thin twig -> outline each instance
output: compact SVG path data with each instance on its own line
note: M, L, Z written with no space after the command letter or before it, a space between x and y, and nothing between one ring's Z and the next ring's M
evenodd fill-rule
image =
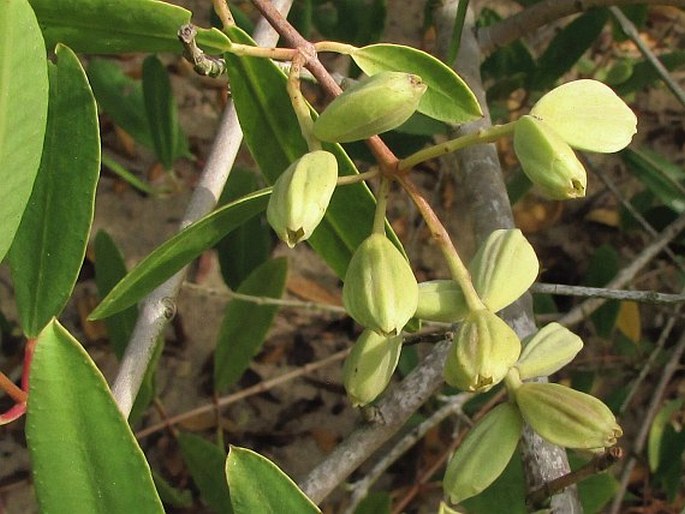
M641 269L645 266L669 244L679 233L685 229L685 212L664 229L658 237L649 245L627 266L620 271L606 286L609 289L617 289L622 287L629 283ZM571 326L580 322L604 304L606 300L602 298L591 298L574 308L558 320L559 323L566 326Z
M454 439L447 449L425 469L421 470L414 484L394 506L390 514L401 514L413 499L419 494L422 485L431 480L445 465L454 452L462 443L474 425L495 407L507 393L503 387L498 393L493 396L486 402L470 420L462 415L466 420L468 425L468 429L462 430Z
M344 514L353 514L359 504L367 495L369 490L388 468L419 441L424 437L426 433L449 416L460 413L465 402L473 396L468 393L462 393L448 398L448 402L408 433L365 474L363 478L350 486L352 493L350 497L350 502L346 509Z
M619 488L614 497L610 510L610 514L616 514L620 513L622 501L627 489L631 473L637 461L637 456L642 452L653 421L661 406L666 389L674 374L680 365L680 361L685 353L685 330L681 336L669 360L661 371L660 379L651 396L651 400L647 411L643 417L641 425L630 452L631 456L628 460L622 472Z
M685 302L685 294L673 294L659 293L651 291L636 291L604 288L566 285L560 284L536 283L531 286L531 292L536 293L569 296L600 298L616 300L623 300L655 304L668 304L681 303Z
M533 510L541 509L549 498L566 488L587 478L605 471L614 464L624 457L624 451L620 447L614 446L594 457L587 463L576 470L545 484L539 488L531 492L526 498L526 504L532 507Z
M629 18L616 6L611 6L609 10L611 14L616 20L625 34L633 41L645 58L656 71L661 79L681 104L685 107L685 93L675 80L671 76L669 72L657 57L641 38L635 26Z
M623 206L652 237L658 237L659 233L630 202L620 191L616 185L604 171L601 167L595 166L592 160L585 153L580 153L580 157L583 163L593 174L597 176L620 202ZM676 256L671 249L665 246L664 252L670 257L672 261L681 271L685 272L685 266Z
M666 324L661 332L658 340L654 348L646 362L641 367L640 372L633 383L628 393L624 399L619 409L619 415L624 413L629 406L635 394L640 386L644 381L661 353L679 317L675 315L681 311L679 304L674 315L669 318Z
M582 12L595 7L606 7L614 5L631 5L635 4L685 6L685 0L543 0L510 17L492 25L480 28L476 32L477 40L482 52L487 55L496 49L519 39L545 25L570 15Z
M123 356L119 370L112 387L112 393L122 413L128 416L141 385L159 336L169 321L169 313L174 311L175 302L187 269L185 267L147 296L141 304L139 316L130 341ZM215 207L228 177L242 140L242 134L233 102L229 101L221 119L219 128L206 164L180 225L181 230L208 213ZM260 21L255 32L255 38L261 45L274 45L279 38L267 23ZM292 0L277 0L278 8L285 12L289 10Z
M363 424L347 436L300 484L301 488L315 503L319 503L327 496L376 450L401 428L409 418L443 383L442 368L451 340L447 340L437 344L421 363L400 383L390 387L376 405L376 419L381 421Z
M236 292L226 289L211 288L188 282L184 282L183 287L200 294L217 297L224 298L228 300L233 299L240 300L260 305L272 305L282 307L323 312L330 312L347 315L345 309L338 305L326 304L318 302L314 302L294 300L290 300L251 295Z
M150 426L137 432L136 437L140 440L154 433L177 424L186 420L214 410L218 408L222 408L253 395L260 394L284 383L335 363L345 358L350 351L347 349L336 353L319 361L307 364L297 369L258 383L252 386L220 398L213 402L182 413L167 419L162 422Z

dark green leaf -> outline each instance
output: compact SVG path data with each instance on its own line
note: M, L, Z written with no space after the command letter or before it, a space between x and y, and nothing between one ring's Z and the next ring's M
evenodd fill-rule
M171 170L175 159L175 155L178 120L177 108L172 94L170 80L165 67L155 55L150 55L143 61L143 75L142 86L145 103L145 110L156 154L158 158L166 170Z
M504 471L494 483L480 494L464 501L462 505L472 514L491 514L496 513L519 514L526 514L528 510L525 505L524 493L525 489L522 463L518 454L516 452Z
M622 96L639 91L657 81L660 80L660 74L654 69L653 65L645 60L643 60L634 64L632 74L629 79L615 87L616 93ZM673 71L682 67L685 63L685 50L677 50L670 53L659 56L659 59L668 71Z
M164 512L153 483L149 467L135 438L113 399L104 378L78 342L54 320L39 334L32 363L26 429L27 440L32 462L33 482L41 511L58 514L89 513L109 514L114 513L159 514Z
M213 511L220 514L232 514L231 499L225 476L224 468L227 455L223 449L197 436L187 433L180 433L178 439L180 448L191 475L200 492L202 498Z
M386 15L386 0L334 0L314 8L313 23L325 38L357 45L364 45L378 41L383 31Z
M321 512L287 475L272 462L266 458L248 449L231 446L226 462L225 471L231 494L231 500L235 514L282 514L286 513L309 514L315 514Z
M619 267L619 259L618 254L614 248L605 244L598 248L592 257L586 274L583 280L583 285L594 287L602 287L608 283L618 273ZM590 316L600 337L608 338L611 334L613 330L617 319L620 306L619 302L611 300L605 303Z
M298 0L293 3L288 15L288 20L298 31L305 39L310 39L313 20L312 21L313 13L312 0Z
M389 44L377 44L360 48L351 54L354 61L366 74L371 75L384 71L397 71L418 74L429 87L419 103L418 111L432 118L448 123L461 123L475 119L483 115L475 96L463 80L450 68L436 58L425 52L408 46Z
M665 445L663 444L664 434L668 425L671 424L674 414L682 408L685 399L679 398L667 402L662 406L654 418L649 433L647 448L647 452L650 470L653 472L657 470L661 464L662 458L665 457L669 459L673 457L673 453L663 451Z
M214 376L215 392L222 391L237 381L248 367L252 358L260 349L277 311L277 307L272 305L262 305L233 298L227 305L218 338L215 357ZM243 294L271 298L280 298L284 291L287 272L287 258L278 258L266 262L254 270L250 276L242 283L236 292Z
M634 173L658 199L674 211L678 213L685 211L685 187L683 183L685 179L685 170L669 161L657 153L646 149L639 150L625 149L620 155L624 161Z
M120 251L110 236L101 229L96 235L94 243L95 259L95 278L99 296L103 299L127 273L125 263ZM122 358L136 322L138 315L136 307L132 306L104 320L105 321L110 343L118 359Z
M359 505L353 514L391 514L391 497L389 493L385 492L371 492Z
M3 260L11 244L30 196L35 178L38 172L46 127L48 100L48 80L46 52L35 15L26 0L5 0L2 5L0 20L0 161L0 221L0 263Z
M483 78L492 80L496 83L487 90L488 99L506 99L514 90L524 87L527 77L535 71L535 62L528 48L521 40L517 40L496 50L486 58L481 67ZM502 18L494 11L486 8L482 10L479 16L479 26L487 26L499 22Z
M85 74L76 55L65 46L57 45L55 64L49 64L50 97L47 126L40 169L28 204L9 254L18 309L25 334L34 338L53 316L58 316L71 295L84 258L94 212L95 191L100 169L100 143L96 104Z
M545 90L551 88L561 76L569 70L588 49L600 34L608 18L608 11L604 9L591 9L575 19L561 30L550 43L545 51L538 60L536 72L531 76L530 87L537 90Z
M246 142L264 177L271 183L294 161L306 152L307 146L303 139L285 87L285 76L275 65L266 59L234 56L226 54L226 62L231 82L232 94ZM336 188L324 219L308 241L315 250L328 264L338 276L343 277L352 254L356 248L371 232L375 202L367 187L363 183ZM358 173L354 165L339 145L323 145L337 157L340 176ZM238 43L253 44L252 40L239 29L231 28L229 32L232 40ZM393 233L389 229L390 236L399 245Z
M176 5L154 0L118 0L114 2L107 0L30 0L42 29L48 49L60 42L69 46L78 52L108 54L130 52L172 52L180 54L183 48L177 38L177 32L181 25L190 23L191 12ZM230 44L225 36L217 29L199 31L198 41L207 52L218 54L227 49Z
M623 13L635 26L638 31L641 31L645 24L648 18L648 7L645 3L638 5L624 5L619 8ZM613 36L616 41L624 41L630 38L624 32L613 16L612 17L612 28Z
M146 107L144 99L142 81L129 78L115 62L103 59L93 59L88 66L88 74L93 91L100 107L112 120L117 125L133 137L135 141L144 146L151 149L155 148L151 131L146 114ZM174 138L176 143L173 154L174 158L190 156L187 139L178 122L174 124L175 132Z
M91 319L101 319L116 313L135 303L185 266L207 249L215 245L219 240L246 220L264 210L270 195L270 190L262 190L227 205L214 211L186 228L157 248L142 261L120 282L112 290L91 314Z
M192 493L188 490L180 490L175 488L158 473L153 470L152 474L155 486L163 503L168 506L179 508L187 508L192 507L193 503Z
M232 289L237 289L242 281L257 267L268 259L272 246L271 231L263 216L255 216L231 232L216 245L221 272L225 282ZM219 205L223 205L248 194L257 189L257 177L252 171L242 168L234 167L219 201Z

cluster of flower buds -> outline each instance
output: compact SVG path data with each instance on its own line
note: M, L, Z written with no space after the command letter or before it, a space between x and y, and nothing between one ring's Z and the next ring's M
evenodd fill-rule
M577 149L603 153L616 152L628 145L636 131L637 118L631 109L607 86L595 80L585 79L563 84L546 94L535 104L530 113L516 121L514 132L514 149L525 173L542 192L554 199L576 198L585 196L587 179L585 170L572 149Z
M518 359L508 371L504 380L510 393L510 400L492 410L474 426L450 461L443 482L445 493L454 504L478 494L496 480L509 462L521 433L522 420L526 422L541 436L554 444L566 447L591 450L613 446L621 435L622 431L610 409L595 397L558 384L548 383L522 382L522 380L554 373L570 362L582 348L582 339L557 323L552 323L525 340L525 346ZM494 453L489 451L495 444L500 451Z

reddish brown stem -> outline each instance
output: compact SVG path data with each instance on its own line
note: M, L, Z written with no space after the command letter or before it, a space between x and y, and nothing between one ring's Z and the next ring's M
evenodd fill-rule
M317 80L324 91L332 98L338 95L343 91L318 59L314 45L307 40L294 28L268 0L252 0L253 4L262 15L279 34L289 46L300 49L303 54L309 56L305 66ZM377 161L384 175L389 176L394 175L397 171L398 158L393 153L377 135L367 140L367 144Z
M4 373L0 372L0 389L4 390L15 402L20 403L25 402L27 398L27 394L20 388L11 381Z

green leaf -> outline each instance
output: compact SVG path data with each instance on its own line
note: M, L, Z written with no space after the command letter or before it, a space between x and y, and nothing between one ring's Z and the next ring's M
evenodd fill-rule
M113 399L104 378L78 342L58 323L58 322L53 321L39 334L32 362L26 428L27 441L33 468L33 481L41 512L70 514L77 513L102 514L134 512L140 514L164 512L153 483L150 469L138 444Z
M95 261L95 278L98 291L101 298L105 297L124 276L127 272L123 256L110 236L101 229L96 235L94 243ZM136 322L138 315L136 307L132 306L105 320L110 343L118 359L122 358Z
M3 0L1 5L0 28L0 163L0 221L0 263L3 260L11 244L30 196L35 178L38 172L46 125L48 102L48 81L46 51L36 18L27 0Z
M183 50L176 33L182 25L190 22L191 12L181 7L157 0L118 0L114 2L107 0L30 0L38 18L48 49L60 42L69 46L78 52L109 54L131 52L172 52L180 54ZM198 41L207 52L219 54L230 46L228 39L217 29L199 30Z
M56 63L48 65L50 90L47 126L41 164L30 199L9 254L9 258L22 327L27 336L35 337L51 318L60 314L70 296L82 265L94 212L95 193L100 167L100 143L96 104L85 74L76 55L67 47L58 44L56 51Z
M181 432L178 437L180 448L191 475L200 492L202 498L209 507L214 511L221 514L232 514L231 499L228 486L225 478L224 469L226 454L223 449L195 435Z
M227 235L216 246L221 272L225 283L232 289L237 289L243 280L257 267L268 259L272 246L271 231L263 216L255 216ZM244 168L234 167L232 171L219 201L219 205L223 205L252 192L257 188L257 177L253 172Z
M635 63L633 67L632 73L629 79L615 87L617 94L624 96L637 91L641 90L655 82L660 80L660 76L651 63L646 60L642 60ZM673 71L685 65L685 50L676 50L670 53L660 55L659 59L667 70Z
M314 11L313 22L321 34L327 39L339 41L357 45L363 45L378 41L384 29L387 8L385 0L335 0L331 2L320 2Z
M557 33L537 62L537 71L531 76L530 87L537 90L545 90L553 86L557 80L573 66L588 49L600 34L608 18L608 11L604 9L592 9L579 16Z
M390 494L384 491L382 492L370 492L360 503L356 509L354 514L390 514L391 512L392 500Z
M619 267L619 256L615 249L610 245L604 244L598 248L592 257L586 274L583 280L583 285L594 287L604 287L618 273ZM612 300L605 303L590 316L600 337L608 338L611 334L616 323L620 306L620 302Z
M285 88L285 76L274 64L265 59L250 57L239 57L227 54L226 62L231 83L232 95L246 142L264 177L272 184L291 163L307 152L307 146L301 134L297 120ZM336 188L325 217L308 241L339 277L344 277L347 266L354 250L371 232L375 201L367 187L361 183ZM333 153L338 160L339 176L358 174L352 162L339 145L324 145L324 149ZM233 41L244 44L254 44L250 38L237 28L231 28L228 33ZM400 246L392 230L387 229L396 244Z
M193 504L193 500L191 491L186 489L180 490L174 487L158 473L153 470L152 474L155 486L163 503L166 505L179 508L190 508Z
M157 248L137 265L125 278L116 285L91 314L89 319L101 319L112 315L134 304L197 257L205 250L216 244L219 240L246 220L264 210L271 192L270 190L261 190L216 210L187 227Z
M685 170L669 161L657 153L646 149L637 150L631 149L626 149L619 154L624 161L635 174L657 198L675 212L682 213L685 209L685 187L683 183L685 179Z
M97 101L101 109L106 112L113 122L129 134L140 144L150 149L155 149L151 128L146 115L146 107L143 94L143 86L141 80L135 80L126 75L115 62L104 59L92 59L88 66L88 75ZM175 122L174 127L175 133L174 137L175 145L173 153L174 158L190 156L187 139L179 123ZM140 183L132 185L141 187Z
M231 500L235 514L276 514L291 513L304 514L321 512L318 508L297 486L284 472L268 459L251 450L232 446L226 461L225 471L231 494Z
M418 111L437 120L449 123L463 123L482 116L482 111L474 94L460 77L450 68L436 58L420 50L406 46L393 44L378 44L359 48L350 55L355 62L366 74L371 75L384 71L398 71L418 74L429 87L419 103Z
M170 80L165 67L155 55L150 55L143 61L143 74L142 87L146 114L155 151L158 158L166 170L171 170L176 157L178 117L177 108L172 94Z
M676 412L682 408L685 399L679 398L665 403L656 415L651 425L648 438L647 451L650 469L653 473L658 469L661 463L661 459L666 456L662 450L663 448L662 441L664 433L674 414ZM669 458L674 457L670 453Z
M464 501L462 505L472 514L490 514L494 513L525 514L529 512L526 507L524 493L525 489L522 462L519 455L516 451L504 471L494 483L480 494Z
M222 391L235 383L249 366L251 359L260 349L277 311L277 307L272 305L262 305L237 299L233 299L227 304L217 342L214 371L214 379L215 391ZM284 291L287 272L287 258L278 258L266 262L254 270L238 289L237 293L270 298L280 298Z

